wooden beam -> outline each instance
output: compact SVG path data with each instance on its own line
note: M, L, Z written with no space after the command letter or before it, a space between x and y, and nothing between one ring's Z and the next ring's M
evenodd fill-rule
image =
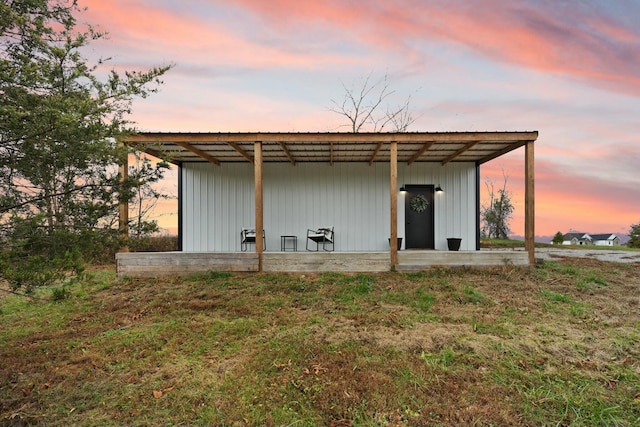
M207 161L200 156L184 149L177 143L184 143L197 147L202 151L214 156L220 163L235 162L243 158L253 163L252 143L256 141L261 141L264 153L269 154L270 146L283 144L288 150L295 144L296 149L295 162L319 160L321 151L315 151L321 147L325 152L323 161L327 161L333 164L337 162L373 162L380 159L383 152L386 161L387 155L383 147L372 157L372 146L394 142L398 144L399 156L410 164L416 161L429 161L441 163L444 156L430 154L431 149L439 153L443 150L456 151L446 147L454 144L459 147L469 143L479 143L473 149L455 159L455 161L471 161L481 164L520 147L530 140L536 141L538 134L535 130L527 132L433 132L399 133L341 133L335 132L313 133L143 133L128 136L125 140L127 144L141 148L146 152L177 164L187 161L201 160ZM291 162L291 158L280 156L277 162ZM315 149L304 152L305 145ZM412 151L406 151L410 145Z
M127 193L126 188L126 182L128 179L128 151L124 143L119 143L124 152L122 162L119 166L120 183L119 200L119 235L123 242L120 251L125 252L129 252L128 242L129 232L129 207L128 200L125 195Z
M227 142L227 144L233 148L251 163L254 163L254 158L251 157L251 155L241 148L237 143L233 142Z
M176 142L176 145L178 145L193 153L206 160L218 166L220 165L220 161L202 150L195 147L188 143L184 142Z
M383 142L379 142L377 145L377 146L369 161L369 165L372 165L377 155L382 147L384 143ZM397 147L397 142L396 145Z
M190 142L226 142L231 141L248 143L258 140L267 143L279 141L288 142L306 141L311 142L339 142L368 143L372 141L389 143L394 141L400 143L405 142L456 141L467 142L471 141L496 142L507 142L517 140L536 140L538 135L538 131L528 131L524 132L401 132L391 133L367 132L355 133L333 132L284 132L262 133L250 132L216 133L145 132L131 135L126 138L126 142L173 142L177 141Z
M262 231L264 230L263 217L263 168L262 147L262 143L257 140L254 144L254 153L255 157L254 166L254 183L255 205L255 213L256 235L255 246L258 257L258 271L262 271L263 239L263 235Z
M285 143L281 141L277 142L289 160L292 165L294 165L296 164L295 160L288 149Z
M146 153L155 157L159 159L162 159L168 162L173 163L178 165L182 162L178 162L172 159L170 155L161 151L151 148L147 146L143 143L138 143L129 141L125 141L124 144L132 148L142 152Z
M435 144L435 141L430 141L432 142L425 143L422 148L415 153L408 161L407 164L410 165L414 162L426 152L429 148Z
M444 159L443 161L442 159L442 165L445 165L458 156L471 148L480 142L481 141L473 141L464 145L463 147Z
M334 160L334 151L333 142L330 142L330 165L333 166Z
M397 229L397 223L398 209L397 205L398 193L398 168L397 164L398 148L397 142L391 142L390 145L390 225L391 234L390 239L390 258L391 268L394 269L398 263Z
M530 265L535 265L535 186L534 163L534 141L527 141L525 148L525 248L528 252Z
M519 141L514 143L510 143L508 146L501 150L495 152L477 161L477 164L482 164L492 160L503 155L520 147L526 144L527 141Z

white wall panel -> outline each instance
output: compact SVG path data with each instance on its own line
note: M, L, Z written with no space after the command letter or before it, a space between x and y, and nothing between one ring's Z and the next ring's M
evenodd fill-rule
M364 164L354 163L337 163L332 166L324 163L284 164L267 164L263 165L264 223L268 251L280 249L280 235L298 235L298 250L305 250L307 228L334 226L337 251L387 250L390 231L389 165L385 163ZM201 163L193 163L182 166L183 222L183 250L188 251L240 251L239 235L241 227L255 227L253 165L228 163L217 166ZM474 249L476 236L475 189L475 164L454 163L443 166L431 163L415 163L410 166L403 163L398 166L398 186L409 184L422 184L441 185L445 191L435 195L435 237L436 249L446 249L446 237L462 237L462 249ZM404 198L401 194L398 198L398 237L404 237Z

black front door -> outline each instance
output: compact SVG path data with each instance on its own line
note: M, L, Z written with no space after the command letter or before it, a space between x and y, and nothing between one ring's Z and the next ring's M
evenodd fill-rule
M434 185L405 185L405 237L406 241L405 246L406 249L434 249L434 209L433 205L434 199Z

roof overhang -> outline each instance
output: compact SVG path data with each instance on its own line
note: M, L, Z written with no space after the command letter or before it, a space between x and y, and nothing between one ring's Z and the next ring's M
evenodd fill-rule
M255 142L260 142L262 146L262 162L267 163L286 163L323 162L332 164L338 162L389 162L391 158L390 142L396 142L398 163L431 162L445 164L452 162L471 162L481 164L494 159L537 139L538 131L520 132L421 132L399 133L190 133L146 132L129 135L124 142L130 146L175 164L190 162L208 162L218 165L229 162L253 162Z

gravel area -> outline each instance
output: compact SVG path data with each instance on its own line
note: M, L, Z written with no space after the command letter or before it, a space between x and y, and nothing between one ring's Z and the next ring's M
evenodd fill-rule
M624 263L640 263L640 252L635 252L619 250L595 249L576 249L554 248L536 248L536 258L541 258L545 260L551 260L560 258L571 257L597 259L595 260L604 261Z

